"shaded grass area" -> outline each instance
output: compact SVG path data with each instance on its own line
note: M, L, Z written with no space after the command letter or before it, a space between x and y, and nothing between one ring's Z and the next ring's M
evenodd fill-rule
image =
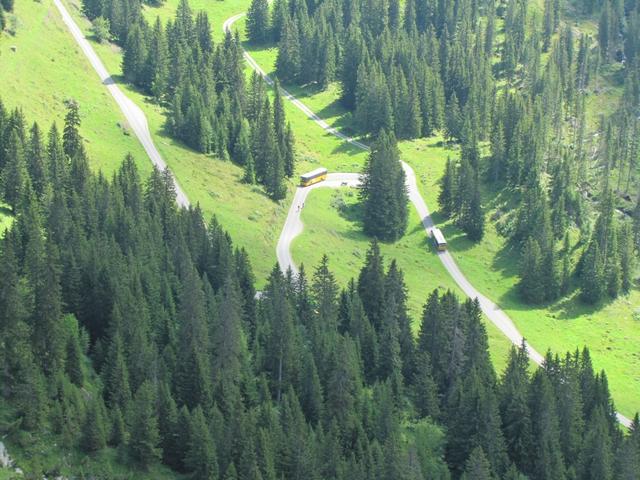
M0 37L0 96L6 108L22 108L28 121L37 121L46 133L54 120L61 131L66 110L65 101L73 99L79 102L82 124L80 130L94 170L102 170L109 178L128 152L132 153L143 173L148 173L151 169L142 147L134 136L129 134L129 129L124 118L110 94L99 81L98 77L69 33L51 0L25 0L15 3L15 15L8 15L16 25L15 37L5 32Z
M307 199L302 216L305 228L302 234L293 241L292 248L292 255L297 262L304 263L310 277L325 252L329 256L331 269L334 273L340 285L345 285L352 277L356 276L363 265L370 240L362 231L360 220L361 214L356 189L342 188L337 190L320 188L313 191ZM439 260L425 233L415 210L411 209L407 234L396 243L381 243L381 249L388 267L390 260L395 259L405 275L405 279L408 289L408 305L413 321L414 331L418 332L423 306L429 294L435 289L450 289L463 296ZM504 368L511 343L492 323L487 321L486 325L489 338L491 356L495 366L500 372Z

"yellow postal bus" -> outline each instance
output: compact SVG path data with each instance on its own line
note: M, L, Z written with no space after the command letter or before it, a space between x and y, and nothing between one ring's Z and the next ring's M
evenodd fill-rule
M305 187L309 186L316 183L320 182L326 179L328 172L326 168L318 168L308 173L304 174L300 176L300 186Z

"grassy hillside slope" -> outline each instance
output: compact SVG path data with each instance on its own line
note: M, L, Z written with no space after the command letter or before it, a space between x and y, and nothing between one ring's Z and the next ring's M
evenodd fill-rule
M65 101L73 99L79 102L82 121L81 132L94 169L100 169L109 177L128 152L133 154L141 170L148 173L152 168L137 138L129 134L126 122L108 91L101 85L97 76L72 38L51 0L25 0L15 3L15 14L7 14L10 23L16 26L14 36L6 32L0 36L0 96L6 108L20 107L46 131L54 120L62 127L65 111Z

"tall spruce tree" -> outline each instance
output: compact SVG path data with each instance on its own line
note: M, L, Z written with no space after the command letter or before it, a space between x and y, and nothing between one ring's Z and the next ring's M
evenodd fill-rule
M366 233L379 239L389 241L394 241L402 237L407 227L408 215L408 199L405 181L405 175L399 160L399 154L394 134L381 131L368 158L363 174L362 187L360 193L360 197L363 203L363 217L364 229Z
M248 11L247 12L247 20L246 24L247 34L250 41L256 43L261 43L266 41L269 37L269 5L267 0L252 0Z
M158 420L155 406L156 398L155 387L148 381L141 385L135 395L130 413L130 431L131 435L129 443L129 450L133 459L143 468L147 468L160 459L161 453L158 447L160 440L158 426Z

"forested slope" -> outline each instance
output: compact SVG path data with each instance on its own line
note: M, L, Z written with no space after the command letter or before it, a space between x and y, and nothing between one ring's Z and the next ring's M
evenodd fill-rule
M394 261L385 261L374 241L358 279L341 289L324 259L312 274L292 278L275 268L258 300L246 252L237 249L215 218L206 223L199 208L177 209L170 175L155 170L143 181L130 157L110 180L90 172L73 107L60 134L53 126L45 136L36 124L28 129L21 113L0 108L3 199L12 206L17 220L2 240L0 268L0 351L2 383L2 430L21 467L31 475L89 475L101 478L160 477L170 475L167 467L196 479L346 478L351 479L520 478L518 469L533 478L632 478L640 466L639 420L625 437L618 427L605 373L594 373L588 349L559 358L548 355L545 368L530 373L525 351L512 350L505 373L499 379L489 360L487 340L478 305L470 300L461 303L453 294L433 292L427 299L417 340L411 332L403 275Z

